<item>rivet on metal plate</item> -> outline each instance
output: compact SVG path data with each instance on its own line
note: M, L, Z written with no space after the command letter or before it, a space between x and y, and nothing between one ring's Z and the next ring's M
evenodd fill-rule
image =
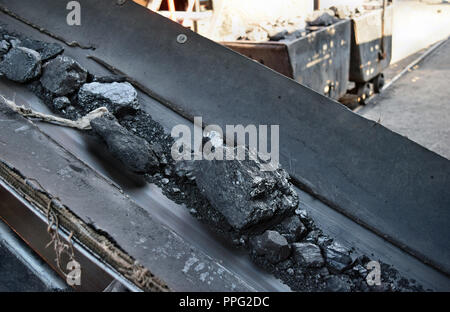
M187 40L187 36L184 34L179 34L177 37L177 42L181 44L184 44Z

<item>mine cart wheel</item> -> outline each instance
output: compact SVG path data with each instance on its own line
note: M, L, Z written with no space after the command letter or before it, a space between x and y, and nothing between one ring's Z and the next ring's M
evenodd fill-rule
M375 77L372 82L374 87L374 92L376 93L380 93L382 88L383 88L385 82L384 78L384 74L382 73L381 73Z
M358 102L361 104L365 104L365 101L369 98L371 91L370 84L366 82L365 83L357 84L356 88L357 90Z

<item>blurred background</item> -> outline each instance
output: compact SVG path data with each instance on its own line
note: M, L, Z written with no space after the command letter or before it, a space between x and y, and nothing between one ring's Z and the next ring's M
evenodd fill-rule
M300 17L305 18L312 13L314 9L327 9L334 6L346 7L350 10L363 7L365 3L371 5L381 4L382 1L344 0L210 0L206 1L190 0L136 0L134 1L175 20L193 29L195 23L199 33L214 40L221 41L233 40L254 25L274 22L282 20L290 20ZM450 32L450 6L448 1L436 0L394 0L393 33L392 64L449 36Z

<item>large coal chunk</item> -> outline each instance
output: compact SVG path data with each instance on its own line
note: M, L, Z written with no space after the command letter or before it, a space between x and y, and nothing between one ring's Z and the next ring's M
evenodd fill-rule
M202 193L216 210L222 214L233 229L239 232L247 231L251 233L255 229L266 229L267 221L283 217L293 212L298 205L298 197L292 186L288 180L289 176L285 170L278 168L273 171L262 171L262 164L256 159L252 159L247 156L244 160L219 160L215 159L211 160L206 159L194 161L194 172L197 185Z
M310 243L294 243L292 245L294 258L297 263L303 266L310 267L318 268L324 266L324 261L320 249L317 245Z
M111 154L118 159L131 171L139 174L148 173L152 174L156 172L159 166L158 158L148 142L140 137L134 135L119 124L113 115L109 114L92 120L90 124L94 132L98 134L106 143Z
M64 49L60 44L54 43L49 43L41 41L26 38L21 40L20 46L21 46L37 51L41 56L42 61L44 62L57 56L62 53L63 53Z
M117 82L107 83L93 82L84 84L80 89L78 93L78 99L79 105L85 109L90 110L103 106L107 107L109 111L115 113L128 110L137 110L139 107L137 96L137 92L131 84L127 82Z
M325 253L327 266L329 270L333 273L339 273L345 270L350 267L353 261L349 254L351 253L345 248L339 244L334 242L325 248Z
M10 80L17 82L24 83L33 79L37 78L41 73L41 58L38 52L27 48L21 47L16 47L9 50L0 63L0 71L4 76Z
M288 242L292 243L301 240L307 233L307 229L300 219L297 215L296 215L289 217L282 221L277 227L277 228L282 235L286 238Z
M43 87L56 96L62 96L70 94L74 92L80 88L82 84L86 82L87 76L87 71L77 62L69 57L59 56L54 59L46 63L43 67L43 74L40 80Z
M250 244L252 249L257 256L263 256L267 258L267 260L274 264L285 260L289 257L290 253L290 247L286 239L276 231L266 231L261 235L252 237L250 240Z
M11 35L9 34L5 34L3 37L3 39L7 40L10 43L11 47L20 47L21 45L21 40L16 36Z

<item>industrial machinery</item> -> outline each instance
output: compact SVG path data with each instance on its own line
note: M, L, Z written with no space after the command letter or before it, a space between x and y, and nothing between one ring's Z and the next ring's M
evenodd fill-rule
M337 100L347 93L347 89L349 77L350 59L350 44L351 26L350 20L343 20L335 24L320 29L310 33L303 37L291 41L281 42L250 42L246 41L224 42L224 45L263 64L292 79L320 93Z
M384 2L383 8L373 9L331 25L322 27L298 39L290 40L259 42L251 42L243 40L223 43L224 45L273 69L294 80L311 88L317 92L338 100L347 93L348 81L355 82L355 88L350 92L358 95L358 102L363 104L373 91L379 94L384 84L383 70L389 66L392 52L392 27L393 7L391 3Z

